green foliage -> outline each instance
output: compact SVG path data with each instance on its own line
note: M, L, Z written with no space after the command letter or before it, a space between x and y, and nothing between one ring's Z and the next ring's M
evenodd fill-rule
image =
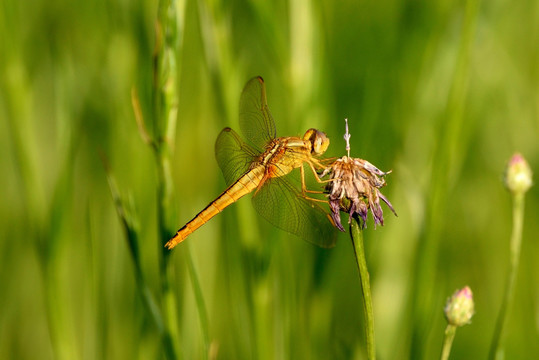
M452 358L486 358L501 302L510 258L511 200L501 181L505 163L516 150L525 156L533 170L538 168L539 16L536 2L360 1L258 1L186 0L177 2L176 31L172 33L174 71L163 65L161 76L174 75L178 88L164 87L160 98L168 102L167 115L177 106L176 124L155 126L155 19L172 15L158 11L158 2L4 0L0 6L0 229L0 358L33 359L163 358L162 325L171 332L177 357L186 359L209 358L237 359L366 358L361 294L352 246L347 234L340 235L336 248L324 251L268 225L256 215L247 197L227 209L173 250L164 264L161 235L174 223L178 229L224 189L225 184L214 158L214 140L225 125L238 130L238 102L242 87L255 74L265 78L269 106L276 121L278 136L302 135L310 126L326 131L332 142L327 156L345 155L344 118L349 118L352 155L392 171L383 190L400 217L385 216L385 226L375 229L370 217L364 234L373 298L377 355L384 359L431 359L439 356L445 324L443 309L447 294L466 284L473 288L476 313L471 324L460 329L451 350ZM520 266L502 340L507 360L539 353L537 322L539 255L538 186L527 192ZM154 151L141 138L131 103L131 88L138 93L142 115L151 137L165 132L167 153L174 196L160 219L156 190L162 180ZM135 228L139 264L135 266L98 153L106 156L121 196L129 194L128 210L138 218ZM144 297L163 313L165 325L153 318Z

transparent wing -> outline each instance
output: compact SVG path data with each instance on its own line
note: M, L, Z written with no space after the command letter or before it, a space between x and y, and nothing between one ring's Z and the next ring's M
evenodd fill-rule
M239 122L241 130L247 141L251 142L258 150L263 150L266 144L267 144L276 137L275 123L270 113L267 102L264 80L260 77L255 77L246 84L241 95L240 102L240 108Z
M302 238L314 244L324 248L329 248L334 246L336 241L337 231L332 225L331 221L327 212L315 202L304 198L288 180L289 176L282 178L275 178L269 179L259 191L252 198L253 205L259 214L267 220L273 225L279 228Z
M257 152L250 146L243 141L235 131L227 127L222 130L217 139L215 145L215 151L216 159L228 186L235 181L248 170L250 165L257 156Z

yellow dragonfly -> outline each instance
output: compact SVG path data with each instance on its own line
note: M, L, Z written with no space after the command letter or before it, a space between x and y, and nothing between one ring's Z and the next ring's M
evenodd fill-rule
M323 162L319 157L325 152L329 145L329 140L324 133L315 129L308 129L303 137L276 137L275 123L268 108L265 86L262 77L255 77L246 84L240 99L240 127L245 137L251 144L244 142L236 132L230 128L223 129L216 140L215 149L216 158L226 181L228 188L175 234L166 244L166 248L171 249L177 245L206 222L242 197L254 191L252 202L258 213L272 224L319 246L327 248L335 245L336 233L330 216L318 204L320 200L310 198L305 194L315 192L306 190L304 163L310 168L318 182L323 182L318 176L317 171L325 169ZM291 173L295 168L300 168L301 180L301 192L289 180Z

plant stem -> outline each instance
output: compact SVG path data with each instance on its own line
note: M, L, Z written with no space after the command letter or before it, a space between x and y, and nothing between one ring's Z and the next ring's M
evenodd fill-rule
M441 358L439 359L444 360L450 359L449 358L449 357L452 345L456 332L456 326L454 325L448 324L445 331L444 341L442 351Z
M177 354L174 346L179 342L178 328L176 312L177 305L176 296L172 289L168 272L168 261L170 253L164 249L164 245L173 233L171 220L174 216L172 205L173 190L170 163L175 137L175 129L178 107L178 67L176 55L177 29L176 4L174 0L160 0L158 6L156 33L156 47L154 55L154 106L153 127L154 134L153 147L157 168L157 198L158 244L161 255L160 264L160 272L162 303L164 316L164 327L163 340L165 344L164 350L168 359L175 359Z
M175 229L174 224L177 217L173 204L173 186L171 166L171 160L174 150L176 124L178 114L180 61L181 57L176 54L182 49L183 29L186 7L186 1L178 0L160 0L157 23L156 48L154 63L154 138L152 143L156 159L158 176L157 189L158 244L161 255L160 272L165 324L165 341L170 341L169 354L175 357L174 344L178 343L180 338L177 320L177 298L171 283L169 263L171 252L164 248L164 244L173 236ZM209 345L209 334L207 320L207 313L196 271L189 250L186 254L188 267L197 301L197 305L203 336L205 359L208 355Z
M522 240L522 232L524 213L524 193L516 193L512 195L513 209L513 224L512 233L510 241L510 267L506 285L506 290L500 311L498 316L489 354L489 359L492 360L497 358L501 358L501 352L500 343L507 318L507 312L513 302L513 298L517 272L519 264L521 244Z
M122 223L130 255L133 261L136 285L137 290L147 311L154 323L162 340L165 354L168 359L175 359L173 344L171 337L164 325L163 316L144 278L140 256L138 235L139 233L136 216L132 208L121 197L115 179L108 169L105 158L103 162L107 176L108 183L117 213Z
M208 359L209 355L210 346L209 331L208 319L206 307L205 302L200 284L195 266L192 257L190 249L188 244L186 244L186 258L190 276L194 292L195 300L197 305L202 335L205 350L203 353L202 359Z
M366 324L366 333L367 351L368 359L372 360L376 358L375 346L374 323L372 300L370 285L370 278L366 262L364 247L363 234L359 220L359 219L354 218L350 226L350 233L359 274L363 298L364 311Z

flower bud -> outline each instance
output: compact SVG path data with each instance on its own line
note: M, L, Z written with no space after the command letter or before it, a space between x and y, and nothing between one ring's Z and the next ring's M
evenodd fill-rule
M474 306L473 295L471 289L467 286L462 289L455 292L447 301L445 308L444 307L445 316L449 324L456 326L462 326L466 324L470 323L471 319L474 314Z
M512 157L507 166L505 174L505 184L510 191L515 194L523 194L531 187L532 183L532 172L527 162L521 154L517 153Z

